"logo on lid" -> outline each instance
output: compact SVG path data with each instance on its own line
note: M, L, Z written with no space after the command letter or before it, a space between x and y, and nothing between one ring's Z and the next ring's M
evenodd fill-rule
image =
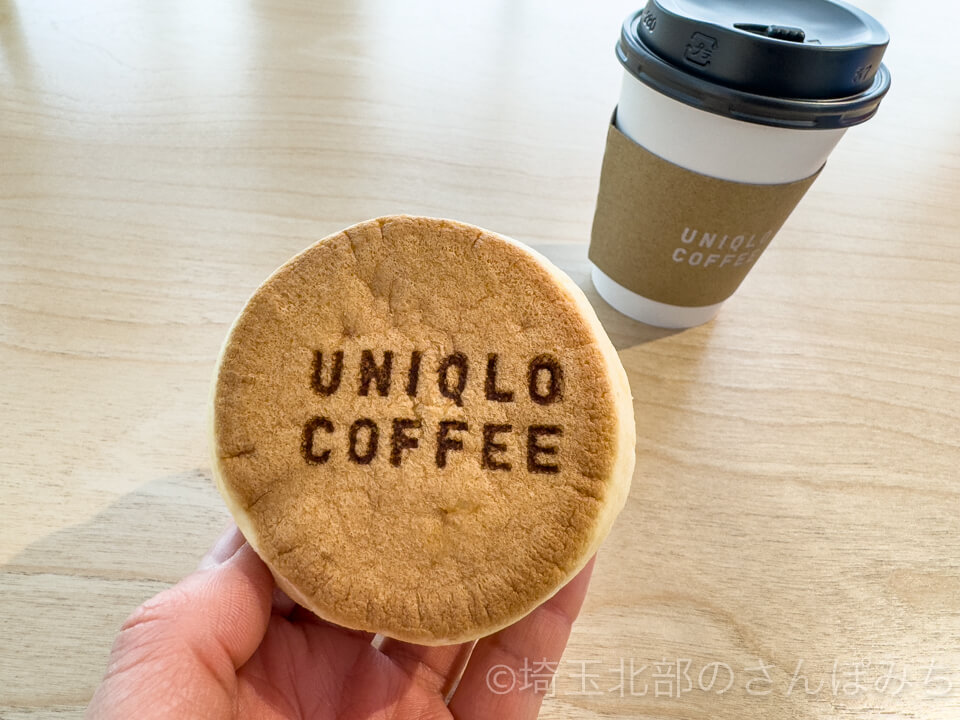
M684 57L685 60L696 65L705 66L709 64L718 44L717 39L700 32L695 32L691 37L686 47Z
M657 16L647 8L642 13L640 17L641 24L646 28L648 32L653 32L657 23Z
M870 76L871 71L873 67L871 63L858 68L855 72L853 79L853 82L857 83L861 83L867 80Z

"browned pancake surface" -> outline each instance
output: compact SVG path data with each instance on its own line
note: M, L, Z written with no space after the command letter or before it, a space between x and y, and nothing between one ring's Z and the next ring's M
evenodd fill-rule
M218 483L258 552L315 613L341 624L420 642L439 642L479 636L527 613L583 564L605 522L603 504L616 501L611 478L619 452L617 405L606 359L574 299L549 270L518 246L477 228L447 221L399 216L362 223L316 244L283 266L255 293L233 327L222 354L215 387L214 437Z

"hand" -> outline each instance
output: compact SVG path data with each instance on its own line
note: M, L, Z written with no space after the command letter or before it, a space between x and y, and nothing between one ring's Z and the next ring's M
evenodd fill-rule
M317 720L487 720L494 718L536 719L542 699L541 667L556 668L587 589L593 561L552 599L515 624L478 642L442 647L428 647L386 639L377 650L372 635L331 625L298 606L277 589L269 571L234 526L218 542L193 574L144 603L124 624L112 650L106 676L86 710L89 720L118 718L167 719L202 718L206 720L294 718ZM524 663L536 667L538 683L522 683ZM444 702L459 678L449 703Z

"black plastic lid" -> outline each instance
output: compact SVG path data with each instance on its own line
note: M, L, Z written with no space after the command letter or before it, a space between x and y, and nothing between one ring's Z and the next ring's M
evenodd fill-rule
M880 61L890 38L883 26L868 14L840 0L649 0L646 7L625 19L616 53L627 70L641 81L674 99L704 110L747 121L776 126L806 128L839 128L861 123L873 115L890 85L890 73Z

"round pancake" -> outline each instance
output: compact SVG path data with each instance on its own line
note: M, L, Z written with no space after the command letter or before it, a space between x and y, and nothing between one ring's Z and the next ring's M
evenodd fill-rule
M316 243L277 270L252 296L230 330L219 359L212 406L213 468L218 487L242 532L289 596L322 618L343 626L435 646L474 639L512 624L549 597L584 566L606 536L627 495L634 464L635 431L629 385L616 353L582 292L546 259L512 240L464 223L422 217L392 216L361 223Z

